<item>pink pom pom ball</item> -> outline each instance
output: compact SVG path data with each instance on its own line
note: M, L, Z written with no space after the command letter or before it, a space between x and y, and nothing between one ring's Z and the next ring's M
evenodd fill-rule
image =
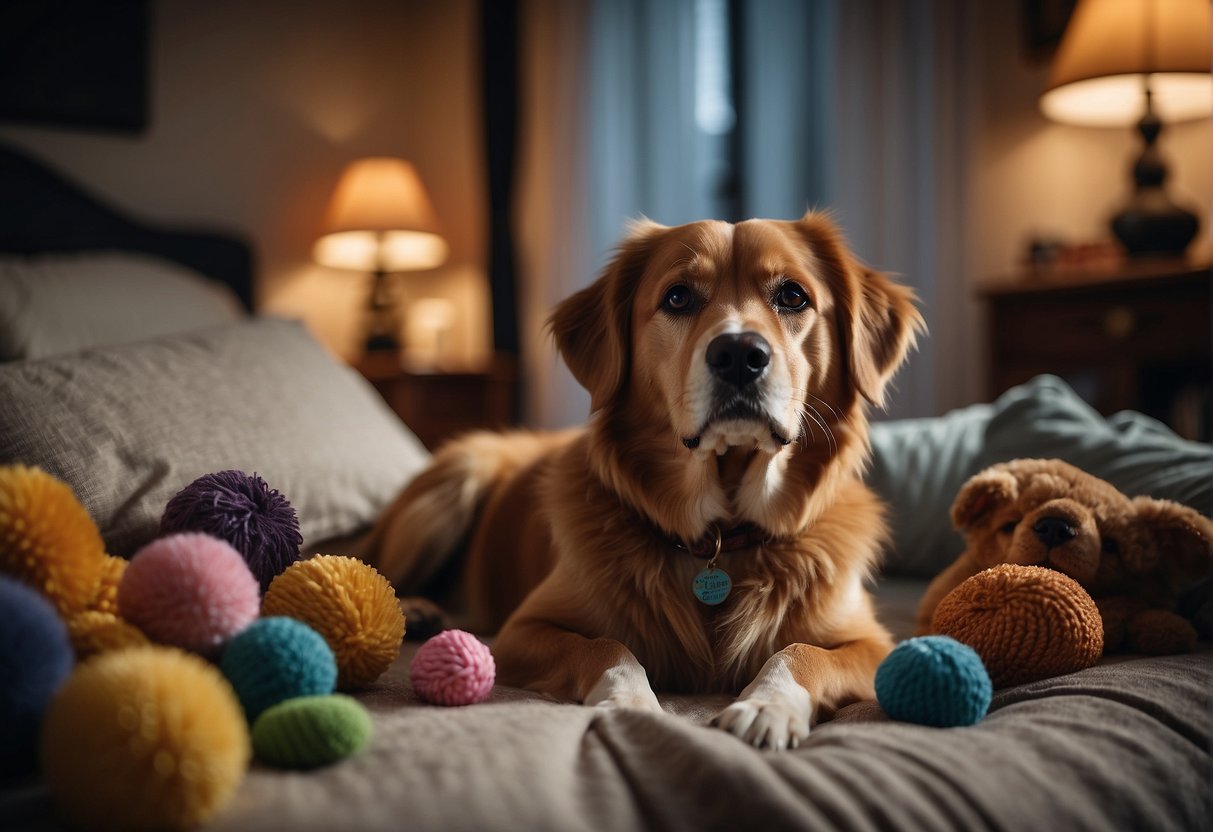
M413 686L421 698L432 704L447 706L458 706L474 704L485 700L492 690L495 677L495 663L488 647L471 634L461 630L446 630L425 642L418 650L409 666Z
M134 555L118 587L117 600L119 615L154 641L192 651L213 658L229 639L249 626L259 616L260 586L241 554L226 542L202 533L183 533L160 538L146 545Z

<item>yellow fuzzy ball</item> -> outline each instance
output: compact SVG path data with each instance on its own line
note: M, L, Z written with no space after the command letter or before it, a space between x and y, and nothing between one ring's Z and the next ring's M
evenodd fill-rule
M180 829L203 822L228 803L247 770L251 748L244 716L233 690L217 669L198 657L170 648L149 645L103 654L79 666L57 694L46 714L42 736L42 759L46 782L59 808L74 824L87 829Z
M118 649L149 644L147 637L139 630L112 613L89 610L74 615L68 622L69 638L78 662L94 655Z
M117 590L129 562L123 558L106 555L103 561L96 592L89 606L90 610L117 615Z
M96 595L105 556L104 545L96 525L68 485L38 468L16 465L0 467L0 571L37 589L45 595L65 618L87 607Z
M288 616L306 623L322 635L334 653L338 669L338 688L342 690L358 689L375 681L397 657L405 630L405 622L390 582L372 567L356 558L328 555L318 555L310 559L296 562L273 579L262 601L262 616Z

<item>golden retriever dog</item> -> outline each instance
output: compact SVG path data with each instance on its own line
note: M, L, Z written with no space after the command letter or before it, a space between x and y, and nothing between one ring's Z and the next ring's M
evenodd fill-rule
M866 403L881 404L887 383L924 327L911 291L859 265L828 218L812 212L797 221L699 222L677 227L637 222L598 281L558 305L549 325L570 371L591 392L591 418L586 428L551 434L475 434L445 446L382 517L362 554L408 595L451 580L482 633L499 630L494 646L499 681L590 705L660 710L654 691L739 694L713 723L756 746L779 749L799 744L815 719L853 701L873 697L874 670L893 646L864 587L886 540L882 506L860 479L868 454Z

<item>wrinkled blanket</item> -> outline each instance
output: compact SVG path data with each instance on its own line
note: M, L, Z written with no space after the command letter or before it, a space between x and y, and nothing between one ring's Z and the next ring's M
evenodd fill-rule
M797 751L759 752L705 723L729 700L725 697L662 696L663 715L560 704L518 689L498 687L483 705L445 709L421 703L408 682L412 646L372 688L358 695L374 715L376 734L369 748L354 759L311 773L282 772L255 765L232 804L206 828L217 830L510 830L684 830L741 829L1168 830L1213 828L1210 800L1210 697L1213 655L1207 647L1196 655L1121 659L1085 671L997 692L988 716L973 728L937 729L890 722L875 703L856 703L819 727ZM44 797L32 796L13 828L47 828Z

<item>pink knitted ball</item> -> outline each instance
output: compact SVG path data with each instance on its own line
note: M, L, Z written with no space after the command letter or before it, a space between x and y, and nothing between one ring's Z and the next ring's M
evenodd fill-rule
M260 586L241 555L228 543L205 534L192 532L167 536L149 543L134 555L118 587L117 604L120 617L141 630L152 640L214 657L230 637L242 631L258 617L260 602Z
M487 698L493 687L495 676L495 663L488 647L471 634L461 630L446 630L428 640L419 648L410 665L410 672L413 686L421 698L433 704L451 706L475 704Z

